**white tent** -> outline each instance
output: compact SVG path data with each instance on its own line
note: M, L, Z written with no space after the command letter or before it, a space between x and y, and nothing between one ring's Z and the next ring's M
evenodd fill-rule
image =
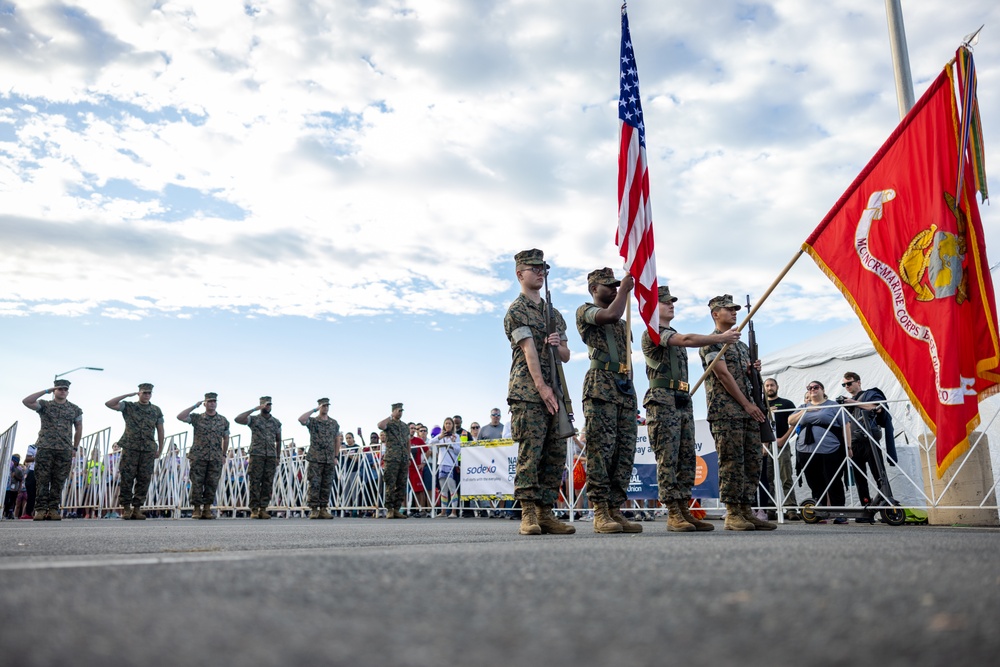
M896 378L878 354L860 323L855 323L832 330L762 358L762 374L764 378L774 377L780 385L779 395L793 401L798 405L802 403L806 385L813 380L822 382L830 399L847 393L840 385L845 372L852 371L861 376L863 388L879 387L887 397L894 422L899 466L889 468L889 476L895 498L905 505L919 507L925 503L918 490L922 488L921 451L916 438L929 432ZM1000 396L995 396L980 403L981 429L985 429L989 439L993 471L998 470L1000 455ZM916 483L916 487L903 477L904 472Z

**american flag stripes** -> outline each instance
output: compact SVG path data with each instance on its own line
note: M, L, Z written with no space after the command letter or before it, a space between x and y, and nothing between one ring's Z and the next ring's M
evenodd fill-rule
M635 293L640 314L654 343L659 344L658 291L651 209L649 199L649 182L646 155L645 133L636 64L632 46L626 9L623 4L621 18L620 81L619 116L620 142L618 182L619 219L616 242L626 267L636 282Z

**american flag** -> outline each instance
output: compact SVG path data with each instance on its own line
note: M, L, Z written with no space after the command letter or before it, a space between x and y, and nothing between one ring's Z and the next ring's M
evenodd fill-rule
M638 77L626 10L623 4L621 16L620 84L619 115L620 143L618 181L619 218L616 242L627 269L636 282L635 293L640 314L654 343L659 344L658 292L651 210L649 199L649 182L646 155L645 132L640 98Z

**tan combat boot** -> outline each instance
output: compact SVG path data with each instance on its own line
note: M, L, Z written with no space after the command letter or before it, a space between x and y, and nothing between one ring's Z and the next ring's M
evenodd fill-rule
M319 514L319 519L327 520L328 519L333 519L334 517L326 506L320 509Z
M320 519L320 512L319 508L311 508L308 517L311 520L316 520Z
M266 508L261 507L258 511L258 519L270 519L272 518Z
M541 530L542 534L574 534L576 530L575 526L563 522L556 518L553 512L552 506L539 503L536 503L537 522Z
M122 508L121 520L132 520L132 509L129 505Z
M724 523L724 530L747 531L754 531L755 527L752 523L746 520L743 516L739 505L730 503L726 503L727 511Z
M47 516L47 510L35 510L33 517L33 521L41 521L46 520Z
M132 513L132 520L144 520L148 517L144 514L139 506L134 506Z
M697 519L690 511L690 499L682 499L677 502L678 509L686 522L694 526L697 531L714 531L714 525L708 522Z
M202 505L201 519L206 520L213 520L217 518L215 514L212 511L210 505Z
M201 519L202 517L202 505L193 505L191 518L194 520Z
M607 502L598 502L594 504L594 514L593 525L595 533L619 533L623 532L623 526L611 518L608 507Z
M61 513L59 509L49 509L46 515L46 520L55 521L61 521L62 519Z
M622 526L622 532L627 533L641 533L643 530L642 524L629 521L622 513L619 508L609 506L608 513L612 520Z
M771 531L777 528L776 524L757 518L754 514L750 504L745 503L740 505L741 515L748 521L753 524L756 530Z
M670 532L694 532L697 530L695 525L686 520L680 508L681 501L674 501L667 503L668 511L667 527Z
M523 535L542 535L542 530L538 522L536 503L532 501L528 500L521 500L521 520L519 528L519 533Z

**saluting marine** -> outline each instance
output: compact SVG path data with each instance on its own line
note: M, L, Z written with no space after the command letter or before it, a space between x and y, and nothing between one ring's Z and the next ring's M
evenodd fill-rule
M71 469L73 454L77 451L82 435L82 409L67 400L70 382L64 379L56 379L53 387L32 394L24 398L22 404L39 414L41 425L37 442L34 462L35 494L35 505L34 520L61 520L60 504L62 491ZM39 400L42 395L53 393L52 401Z
M252 435L247 472L250 514L250 519L271 519L267 510L271 497L276 469L281 446L281 422L271 415L272 401L270 396L261 396L259 405L236 416L235 423L249 426ZM260 414L250 416L258 410Z
M333 515L329 512L329 504L341 441L339 423L329 415L330 398L322 398L317 401L318 407L308 411L299 417L299 422L309 430L310 444L306 457L307 463L308 497L307 501L310 508L309 519L332 519ZM318 412L318 416L312 416Z
M126 425L124 433L118 442L122 451L119 467L120 484L119 501L122 507L122 520L142 520L147 519L141 508L145 503L156 461L162 453L164 445L164 421L161 409L150 402L154 385L148 383L138 385L139 391L112 398L105 403L108 408L121 412ZM123 401L132 396L139 396L139 401Z
M211 509L214 503L219 482L229 445L230 427L228 419L217 412L217 392L207 392L202 400L177 415L179 421L191 424L193 433L193 443L187 455L189 462L190 500L193 507L192 519L212 520L216 518ZM205 405L205 413L192 413L203 404Z

